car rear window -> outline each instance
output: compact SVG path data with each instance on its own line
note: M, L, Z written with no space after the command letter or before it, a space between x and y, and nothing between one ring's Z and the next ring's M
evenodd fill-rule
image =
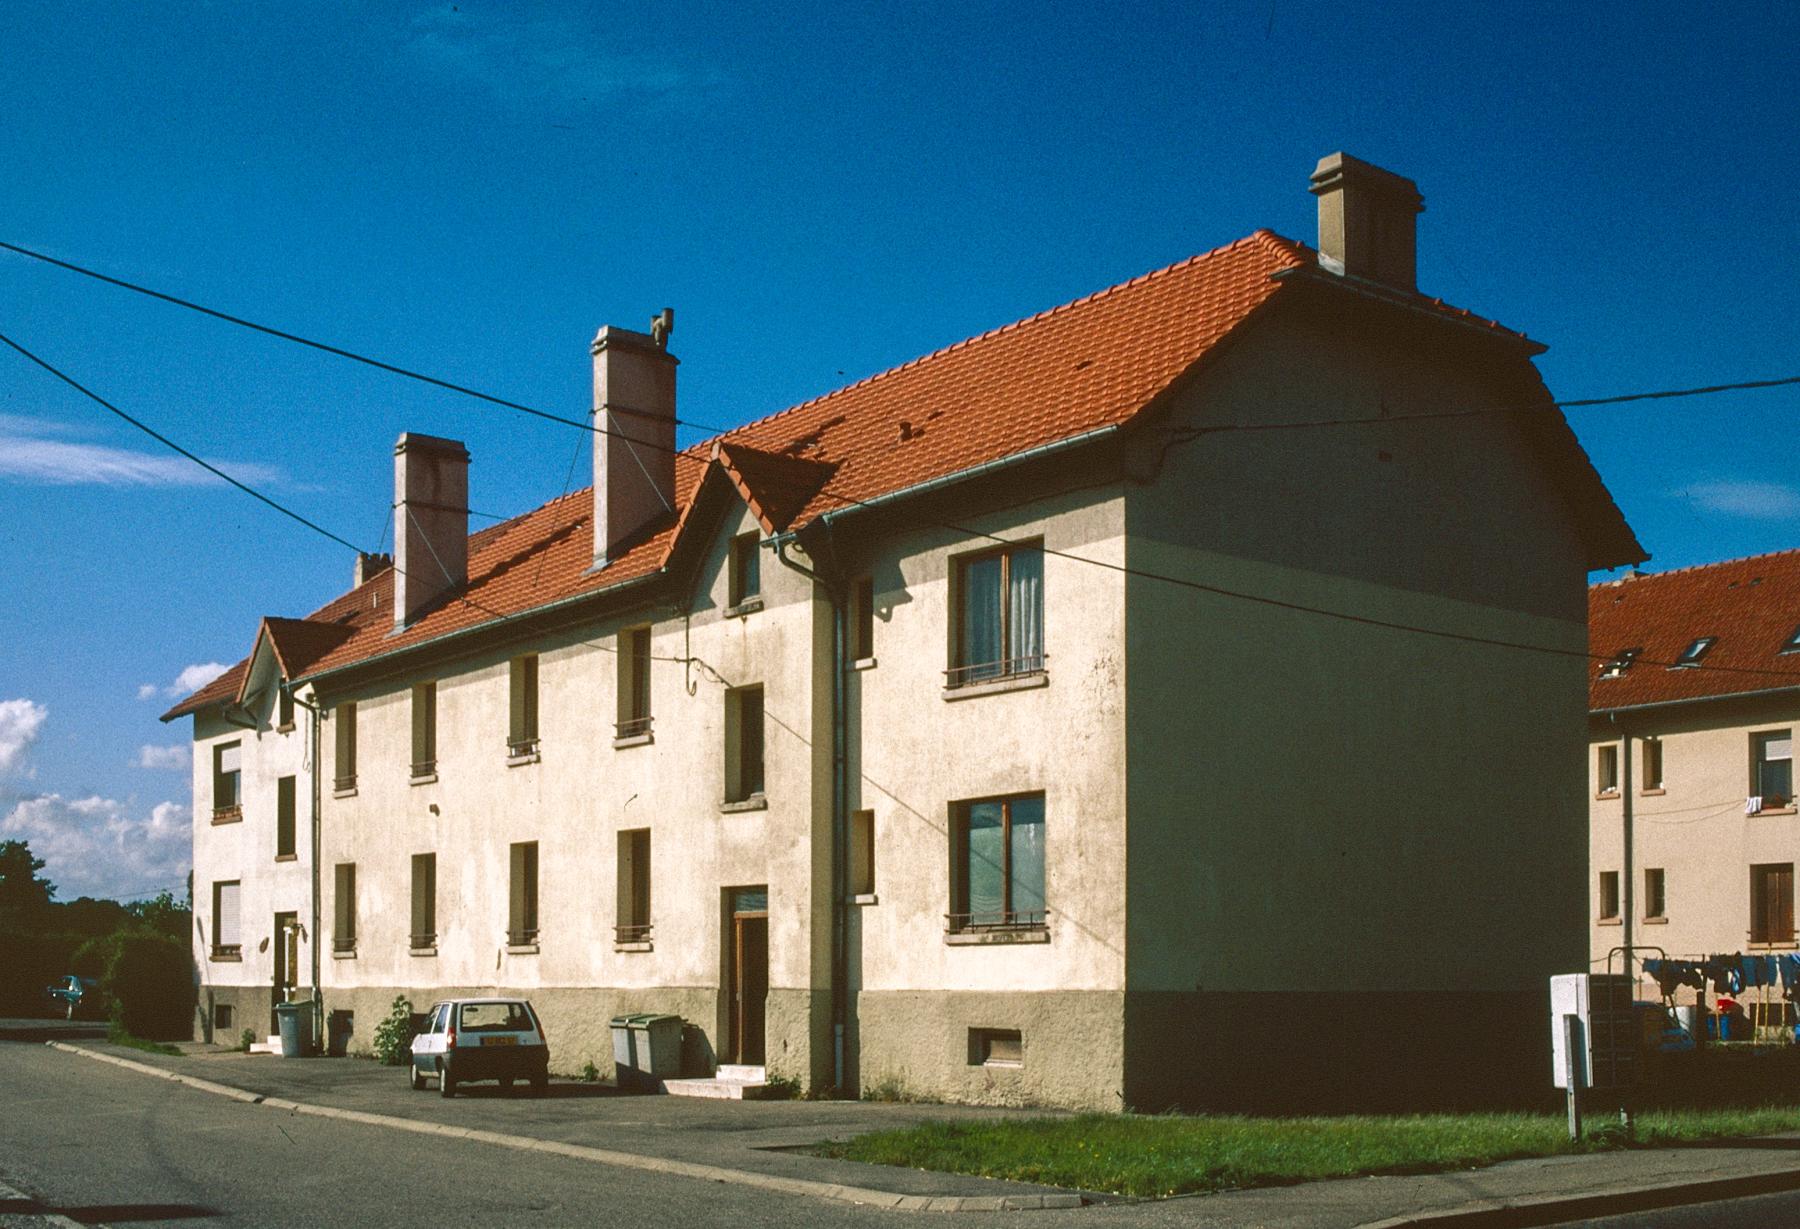
M491 1031L526 1031L533 1027L529 1016L523 1003L514 1002L510 1003L491 1003L465 1004L461 1008L459 1029L472 1032Z

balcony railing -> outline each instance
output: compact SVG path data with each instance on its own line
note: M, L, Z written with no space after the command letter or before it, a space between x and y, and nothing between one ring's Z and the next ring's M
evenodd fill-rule
M411 949L428 949L436 946L437 936L435 932L415 933L410 936Z
M241 944L214 944L211 949L211 955L215 958L241 958Z
M334 937L332 945L334 953L347 953L356 951L356 939L354 935L346 937Z
M515 947L535 945L538 941L539 929L534 927L509 929L508 934L508 944Z
M436 774L437 764L435 758L412 762L410 770L411 778L416 779L431 776Z
M212 822L216 824L238 821L244 817L241 804L233 803L221 806L215 806L212 811Z
M950 689L984 683L1045 674L1047 654L1036 653L990 662L957 666L945 671L946 687Z
M1040 910L946 913L946 930L951 933L1036 931L1047 928L1047 909Z
M652 730L653 720L652 716L643 716L620 721L615 724L616 738L621 739L631 738L649 734Z
M615 926L615 942L622 944L647 942L651 939L652 931L652 924L647 923L639 924L624 924Z
M343 792L356 789L358 778L356 773L352 772L346 775L341 775L334 777L334 791Z
M508 739L508 757L514 759L537 755L539 751L539 738L535 735L528 738Z

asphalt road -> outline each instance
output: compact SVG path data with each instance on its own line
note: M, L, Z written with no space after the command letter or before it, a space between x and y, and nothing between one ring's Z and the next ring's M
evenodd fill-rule
M772 1224L864 1225L893 1216L844 1204L498 1149L456 1140L439 1141L354 1123L272 1112L26 1044L0 1042L0 1181L34 1202L0 1195L0 1226L45 1225L44 1212L87 1224L166 1226L482 1226L633 1226L641 1229Z

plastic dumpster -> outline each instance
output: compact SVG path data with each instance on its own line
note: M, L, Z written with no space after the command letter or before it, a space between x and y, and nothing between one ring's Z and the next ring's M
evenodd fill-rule
M655 1088L662 1080L678 1078L681 1068L682 1019L677 1015L644 1013L629 1017L637 1068L642 1074L648 1087Z
M274 1006L278 1022L282 1058L302 1057L311 1049L311 1025L312 1007L311 1003L281 1003Z
M630 1015L612 1017L611 1028L616 1086L622 1090L641 1087L631 1025L635 1017Z

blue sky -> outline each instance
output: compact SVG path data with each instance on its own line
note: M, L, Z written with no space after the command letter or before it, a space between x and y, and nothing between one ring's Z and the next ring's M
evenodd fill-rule
M1563 398L1800 373L1792 176L1800 107L1791 79L1800 8L1756 5L1713 17L1689 5L982 4L820 5L53 4L16 0L0 9L0 238L569 416L587 409L590 339L602 323L639 327L673 304L684 418L728 426L1266 226L1310 242L1316 226L1306 178L1317 157L1341 148L1415 178L1428 200L1420 231L1420 286L1551 344L1539 365ZM0 355L0 837L27 836L65 895L179 890L187 865L186 725L156 722L184 676L244 654L260 614L303 614L348 584L347 554L196 473L9 352ZM0 255L0 328L97 391L357 543L386 538L393 438L406 429L459 437L472 449L472 506L507 516L587 481L584 436L245 332L9 255ZM1660 568L1800 545L1800 491L1792 467L1796 389L1572 413L1573 425Z

